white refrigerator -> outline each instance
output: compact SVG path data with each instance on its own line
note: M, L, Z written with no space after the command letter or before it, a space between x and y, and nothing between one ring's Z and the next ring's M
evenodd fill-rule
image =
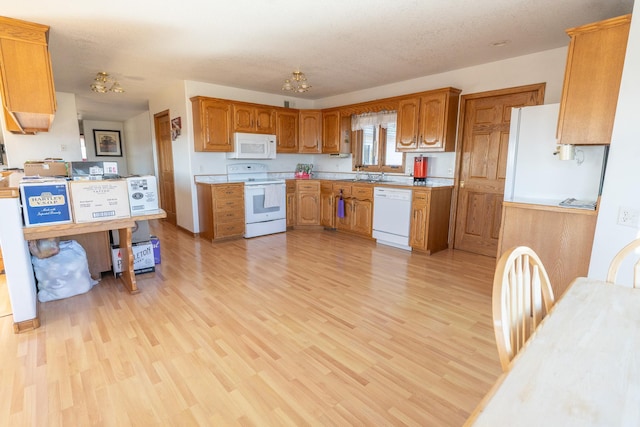
M506 170L504 200L509 201L557 206L562 201L568 198L595 202L600 192L607 152L606 146L576 146L576 160L560 160L558 155L554 155L556 148L556 131L559 109L559 104L548 104L537 106L514 108L512 112Z

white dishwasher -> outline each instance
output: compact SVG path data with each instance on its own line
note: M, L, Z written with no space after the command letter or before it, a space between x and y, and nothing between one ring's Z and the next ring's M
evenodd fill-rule
M409 241L409 237L411 210L412 190L408 189L389 188L381 187L374 187L373 237L377 240L377 243L393 246L402 249L410 251Z

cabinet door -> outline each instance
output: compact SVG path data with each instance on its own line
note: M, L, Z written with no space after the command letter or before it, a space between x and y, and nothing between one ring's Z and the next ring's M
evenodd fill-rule
M412 151L418 148L417 140L418 136L420 98L411 98L411 99L400 100L398 107L397 122L397 134L396 147L397 151Z
M317 192L302 191L298 193L297 206L298 213L297 218L297 225L320 225L319 218L319 193Z
M344 208L344 217L336 217L335 221L335 225L336 229L346 231L351 231L353 227L353 219L354 215L353 208L353 199L349 198L343 198ZM336 203L339 203L339 195L336 199Z
M292 111L277 111L276 124L277 153L298 153L298 123L299 113L296 109Z
M321 153L322 121L322 113L318 110L304 110L300 112L300 130L299 153Z
M225 101L201 97L193 97L192 102L193 115L194 123L195 151L200 152L206 151L215 152L230 152L234 150L231 141L232 128L231 123L231 104Z
M340 115L339 111L329 111L327 112L323 112L322 117L323 126L322 137L322 152L328 154L339 153L340 147L340 127L341 129Z
M255 118L254 116L255 112L253 107L248 105L240 104L233 104L233 108L234 132L255 132Z
M287 227L292 227L296 225L296 221L297 211L296 206L297 202L296 189L296 184L295 180L286 180L286 221Z
M9 18L0 17L0 34L7 34L7 38L0 37L0 91L5 109L6 125L9 131L17 133L33 133L41 131L47 132L52 122L56 108L54 83L49 52L47 46L47 39L48 27L37 24L27 23Z
M409 245L415 250L426 250L426 243L427 203L418 203L414 202L412 206L412 213L410 229L410 240Z
M442 92L427 96L422 97L420 103L420 111L418 149L444 149L444 132L445 112L447 97L447 93Z
M568 30L567 33L571 36L561 102L557 136L560 144L594 144L601 145L610 143L628 37L631 15L627 15Z
M320 224L325 227L330 228L334 228L336 211L334 205L334 195L332 189L332 184L321 184L320 209ZM328 190L324 189L328 186Z
M353 202L353 218L352 231L356 232L365 236L372 236L372 230L373 204L370 200L361 200L355 199Z
M276 112L274 108L269 108L255 107L255 131L258 133L271 134L275 134L276 124Z

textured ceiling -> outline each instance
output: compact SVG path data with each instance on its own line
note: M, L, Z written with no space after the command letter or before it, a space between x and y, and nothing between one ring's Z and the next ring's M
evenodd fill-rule
M632 12L633 0L286 0L188 0L170 3L147 0L97 2L82 0L2 0L1 15L51 26L49 41L56 91L75 93L79 112L83 119L104 120L124 120L147 110L147 100L168 83L180 80L192 80L270 93L281 93L282 80L297 67L306 73L313 89L299 98L317 99L564 46L569 43L564 29ZM88 89L97 71L108 71L118 78L127 93L98 95ZM508 39L506 46L496 48L490 44Z

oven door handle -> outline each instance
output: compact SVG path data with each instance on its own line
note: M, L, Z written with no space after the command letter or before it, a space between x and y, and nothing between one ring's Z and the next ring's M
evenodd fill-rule
M263 189L267 187L267 186L274 185L283 186L286 184L276 183L274 184L269 184L251 185L247 186L246 184L245 188L246 190L257 189Z

